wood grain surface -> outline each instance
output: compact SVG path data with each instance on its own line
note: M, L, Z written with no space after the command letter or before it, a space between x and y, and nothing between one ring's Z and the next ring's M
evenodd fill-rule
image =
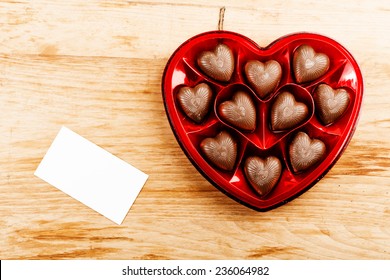
M325 1L255 1L165 0L131 1L63 0L6 1L0 0L0 259L289 259L390 259L390 5L388 1L363 0ZM301 31L315 32L331 37L349 49L361 66L365 87L362 111L355 135L342 157L326 176L310 190L286 205L265 213L253 211L235 202L217 190L196 171L177 144L166 117L160 90L161 77L168 58L179 45L191 36L217 28L220 6L226 6L224 29L241 33L264 46L283 35ZM150 175L149 179L123 223L119 226L36 177L33 173L62 125L66 126Z

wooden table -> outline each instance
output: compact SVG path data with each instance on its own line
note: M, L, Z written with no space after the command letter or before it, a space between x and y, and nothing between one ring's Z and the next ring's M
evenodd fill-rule
M390 5L388 1L284 1L233 1L185 0L168 2L164 0L138 1L81 1L73 0L65 1L0 1L0 233L0 259L258 259L390 259L390 44ZM326 176L310 190L286 205L265 213L253 211L235 202L218 191L196 171L177 144L166 117L160 90L162 72L169 56L183 41L196 34L217 28L219 8L226 5L224 29L244 34L264 46L286 33L308 31L326 35L340 42L353 54L361 67L365 83L364 101L356 133L342 157ZM121 226L117 225L38 178L33 173L62 125L66 126L150 175L141 193Z

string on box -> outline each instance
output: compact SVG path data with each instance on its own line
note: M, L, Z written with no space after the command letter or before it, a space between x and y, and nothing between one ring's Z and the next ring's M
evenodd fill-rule
M221 7L220 9L219 16L218 26L218 30L221 31L223 30L224 18L225 11L226 9L225 7Z

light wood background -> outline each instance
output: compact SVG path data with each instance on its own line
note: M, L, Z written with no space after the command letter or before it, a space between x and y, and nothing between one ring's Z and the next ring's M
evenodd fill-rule
M165 0L131 1L64 0L0 1L0 259L258 259L390 259L390 4L387 0L301 1L255 1ZM253 211L235 202L218 191L203 178L190 163L177 143L166 118L160 90L161 75L168 58L183 41L199 33L216 29L220 6L226 6L224 29L244 34L264 46L283 35L300 31L316 32L331 37L349 49L361 66L365 83L364 101L357 130L349 146L339 161L322 180L306 193L286 205L265 213ZM150 175L141 193L121 226L117 225L33 175L36 168L62 125L66 126Z

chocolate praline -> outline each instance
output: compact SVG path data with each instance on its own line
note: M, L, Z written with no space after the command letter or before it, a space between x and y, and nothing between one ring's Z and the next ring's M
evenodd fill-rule
M255 130L256 126L256 110L255 105L252 99L249 94L243 91L239 91L233 94L232 100L228 100L222 103L218 107L218 113L222 120L223 120L237 128L242 130L251 131Z
M226 131L221 131L216 137L212 138L205 138L200 144L200 148L208 160L221 169L228 171L233 170L236 160L237 154L237 143L233 137Z
M197 59L197 64L205 74L214 79L219 81L226 82L230 80L234 70L234 58L232 50L228 46L224 44L218 44L213 51L204 51L200 53Z

